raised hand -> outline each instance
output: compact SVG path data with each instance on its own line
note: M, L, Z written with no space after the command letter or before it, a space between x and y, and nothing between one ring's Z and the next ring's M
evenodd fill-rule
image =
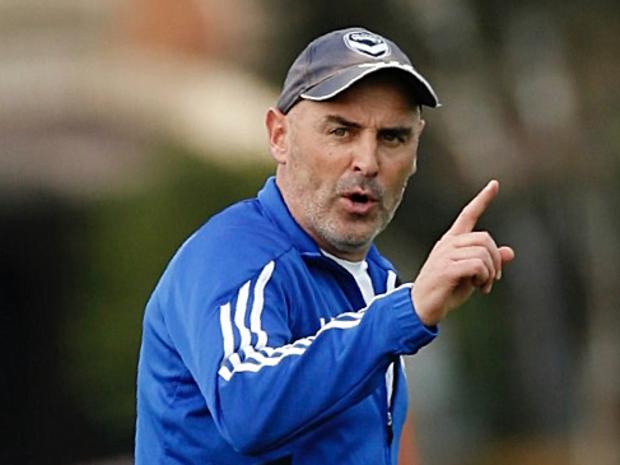
M412 299L417 312L422 322L430 326L435 325L445 317L448 312L465 302L477 288L486 294L491 292L494 281L501 278L503 265L513 260L515 255L513 249L507 246L498 247L488 232L474 231L476 223L498 193L499 182L492 179L463 209L451 227L435 245L421 269L412 289Z

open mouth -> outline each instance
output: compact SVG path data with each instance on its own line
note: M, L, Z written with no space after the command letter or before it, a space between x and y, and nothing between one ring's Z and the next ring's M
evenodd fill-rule
M347 200L347 209L350 213L359 214L363 215L369 213L373 209L374 209L378 201L372 194L361 191L346 192L342 197Z
M365 194L359 193L354 193L348 196L348 197L352 202L360 204L365 204L369 202L371 200L369 196Z

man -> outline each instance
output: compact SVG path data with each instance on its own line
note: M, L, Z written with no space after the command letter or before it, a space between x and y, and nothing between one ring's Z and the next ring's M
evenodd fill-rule
M478 289L487 294L515 253L508 247L498 247L488 233L472 232L477 220L495 195L499 184L492 180L464 210L429 255L414 284L397 285L396 272L371 243L387 225L400 202L409 177L415 172L418 141L424 126L419 106L437 107L436 93L394 43L360 27L332 32L313 41L292 64L276 107L268 110L266 120L271 153L277 164L275 178L269 179L256 198L234 205L217 215L187 240L171 261L147 305L138 377L137 464L395 464L406 411L406 384L400 356L414 353L437 336L438 321Z

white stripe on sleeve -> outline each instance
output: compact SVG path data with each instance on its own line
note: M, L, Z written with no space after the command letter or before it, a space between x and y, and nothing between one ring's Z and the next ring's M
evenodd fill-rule
M231 308L230 303L228 303L220 306L220 323L223 340L224 359L228 358L233 352L234 348L233 333L231 321Z
M246 360L252 360L259 363L253 363L242 361L236 352L229 359L233 367L232 373L227 367L222 367L218 373L228 382L236 372L257 372L264 367L269 366L275 366L283 359L291 355L303 355L317 337L325 331L333 329L349 329L359 325L363 316L364 310L357 312L348 312L331 321L321 328L315 335L300 339L289 344L276 348L264 347L261 354L251 346L245 348L244 353ZM354 319L342 319L351 317ZM267 357L264 353L268 353Z
M218 370L218 374L226 381L229 381L232 376L232 372L230 370L227 366L223 366Z
M278 365L281 360L292 355L302 356L321 334L327 331L340 330L347 330L357 327L361 322L368 307L355 311L341 313L337 317L326 323L313 335L308 336L279 347L267 347L268 337L262 326L261 318L264 306L264 290L273 272L275 264L272 260L261 271L254 287L253 303L250 315L250 333L245 325L245 319L251 282L244 283L238 294L235 315L235 323L239 331L241 339L241 346L235 352L230 303L220 306L220 320L222 333L224 341L224 358L218 373L225 381L230 381L236 372L257 372L265 367L272 367ZM404 284L395 289L396 277L395 272L389 272L387 285L389 290L385 294L373 297L369 305L376 300L412 284ZM251 339L252 333L257 335L257 344L251 345Z
M234 319L236 325L239 331L240 337L241 337L240 348L243 348L247 346L251 343L251 333L245 325L245 318L248 301L250 282L248 280L241 288L238 294Z
M254 290L254 296L250 319L250 327L252 332L257 335L258 340L256 346L259 349L267 345L267 335L263 330L261 326L261 318L264 305L264 289L273 272L275 265L275 261L270 261L262 270L257 280Z

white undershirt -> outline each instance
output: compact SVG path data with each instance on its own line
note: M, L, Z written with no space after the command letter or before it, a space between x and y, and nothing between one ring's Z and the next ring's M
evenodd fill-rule
M368 273L368 264L365 260L354 262L337 257L321 249L323 254L337 263L348 271L354 278L367 306L375 295L371 279ZM391 405L393 385L394 365L392 362L386 371L385 377L386 381L387 397L388 410L390 409Z
M368 273L368 264L365 260L353 262L332 255L322 250L323 254L333 260L348 271L354 278L367 306L374 297L375 294L371 279Z

